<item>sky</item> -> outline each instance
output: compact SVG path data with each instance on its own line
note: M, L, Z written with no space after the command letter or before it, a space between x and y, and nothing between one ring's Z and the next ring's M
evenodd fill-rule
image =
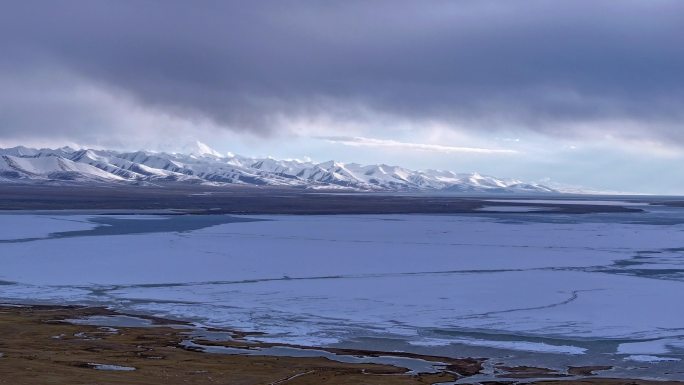
M416 169L433 168L517 178L551 185L586 187L594 190L684 195L684 2L676 0L571 0L563 1L511 0L340 1L284 0L270 1L82 0L55 1L8 0L0 13L0 146L24 145L42 147L72 146L132 150L178 151L198 139L219 151L255 156L401 165Z

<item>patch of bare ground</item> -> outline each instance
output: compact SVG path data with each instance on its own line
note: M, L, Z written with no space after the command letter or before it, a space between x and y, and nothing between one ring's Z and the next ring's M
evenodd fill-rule
M321 384L396 384L417 385L453 381L459 376L448 372L428 374L408 374L405 369L387 365L338 363L324 358L305 358L229 355L202 353L183 349L178 346L185 339L184 330L165 325L158 321L156 327L118 327L114 329L94 326L70 324L61 320L99 315L112 315L108 310L99 308L54 307L46 306L0 307L0 384L23 385L47 384L92 385L123 385L228 384L239 385L290 384L294 385Z

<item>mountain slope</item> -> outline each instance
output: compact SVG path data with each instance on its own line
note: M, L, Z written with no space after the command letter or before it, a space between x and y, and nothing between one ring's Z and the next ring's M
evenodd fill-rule
M478 174L463 174L439 170L416 171L386 164L364 165L331 161L318 163L293 160L257 159L230 154L225 156L198 141L195 146L184 153L161 153L144 151L126 152L87 149L77 150L67 147L56 149L34 149L23 147L0 149L0 183L144 183L167 182L227 185L288 186L315 189L341 189L359 191L395 191L496 192L556 192L547 186L514 180L506 180Z

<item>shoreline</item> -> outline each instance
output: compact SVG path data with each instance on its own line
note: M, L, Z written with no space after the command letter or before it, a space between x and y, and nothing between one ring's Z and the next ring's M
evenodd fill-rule
M502 193L442 195L409 195L382 193L368 193L340 194L281 188L221 188L202 186L135 187L127 186L110 186L99 190L77 185L54 186L46 185L37 186L25 185L8 186L0 186L0 212L10 213L24 211L71 210L88 210L106 212L153 210L164 212L175 211L186 214L316 215L407 214L495 214L512 213L507 209L512 206L522 209L527 208L538 214L640 213L644 211L636 206L596 204L595 199L611 201L617 199L586 195L573 204L559 204L569 197L562 194L554 195L519 195ZM620 201L627 200L634 203L657 202L663 200L653 197L625 198L621 196ZM540 198L550 202L536 203L526 201ZM509 198L515 201L496 202L503 198Z
M362 382L368 384L430 384L454 381L479 368L479 362L469 359L450 359L449 367L434 373L411 373L408 369L385 364L349 363L334 361L324 357L299 357L235 354L219 354L188 346L185 341L203 341L191 333L200 330L189 323L142 315L119 313L102 307L76 306L0 304L0 383L17 385L43 383L49 378L50 383L89 384L96 380L98 384L213 384L220 377L222 383L267 384L279 384L296 380L297 384L342 384ZM149 321L148 325L128 326L102 326L72 321L96 317L118 317L122 316ZM244 340L245 333L216 329L206 331L229 333L233 336L223 344L253 350L267 345ZM382 353L392 357L392 352Z
M40 383L101 384L161 384L170 385L186 383L200 384L221 383L270 384L348 384L361 382L365 384L401 384L480 383L484 385L511 384L519 382L540 384L605 384L672 385L684 382L601 377L601 372L609 367L569 367L564 372L538 367L504 367L489 363L483 358L457 358L421 355L413 353L314 347L256 342L245 337L258 334L222 329L201 328L189 322L172 320L146 315L121 313L102 307L0 303L0 384L20 385ZM414 371L402 366L402 362L426 363L435 369L431 373ZM497 372L486 380L481 377L493 369ZM268 354L275 348L286 351L274 355Z

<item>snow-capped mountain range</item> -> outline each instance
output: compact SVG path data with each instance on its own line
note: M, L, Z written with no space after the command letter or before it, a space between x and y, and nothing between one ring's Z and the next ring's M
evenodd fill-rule
M312 189L335 189L361 191L432 191L455 192L521 192L534 193L555 192L554 189L538 184L496 178L475 173L455 173L450 171L432 170L414 171L401 167L382 164L368 165L330 161L321 163L293 160L278 160L270 158L250 158L232 154L224 155L198 141L194 146L183 153L165 153L145 151L125 152L108 150L76 149L65 147L54 149L34 149L21 146L12 148L0 149L0 183L120 183L141 184L188 183L222 185L288 186Z

